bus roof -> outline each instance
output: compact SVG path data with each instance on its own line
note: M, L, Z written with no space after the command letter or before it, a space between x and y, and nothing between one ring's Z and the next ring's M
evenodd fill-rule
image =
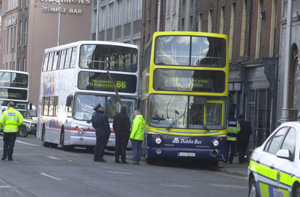
M84 41L79 41L70 43L63 45L53 47L45 49L45 53L48 53L54 51L58 51L64 49L69 48L86 44L92 44L105 45L109 45L120 46L134 48L138 49L139 48L138 45L129 44L125 43L116 42L104 41L93 41L88 40Z
M154 32L153 37L154 37L162 35L184 35L195 36L199 36L214 37L227 38L227 35L223 34L215 33L201 32L185 31L162 31L160 32Z
M29 74L30 73L21 71L11 70L4 70L0 69L0 72L4 72L17 73L29 75Z

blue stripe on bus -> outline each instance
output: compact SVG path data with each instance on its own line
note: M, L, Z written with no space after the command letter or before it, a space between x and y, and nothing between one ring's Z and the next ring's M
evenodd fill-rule
M220 131L210 132L190 132L176 131L171 131L171 133L176 133L191 134L201 134L210 133L208 134L215 133L220 133ZM158 131L169 132L169 131L161 129L155 129Z

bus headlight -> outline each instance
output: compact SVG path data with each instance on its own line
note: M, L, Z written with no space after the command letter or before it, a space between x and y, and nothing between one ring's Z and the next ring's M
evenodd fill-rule
M84 131L81 127L78 131L79 136L80 135L83 135L84 133Z
M219 144L219 141L218 140L214 140L213 143L213 144L216 148Z
M162 143L162 139L159 137L155 138L156 145L157 144L161 144Z

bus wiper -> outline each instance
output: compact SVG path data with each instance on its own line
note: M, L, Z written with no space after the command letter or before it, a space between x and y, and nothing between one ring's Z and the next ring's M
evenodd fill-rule
M185 116L185 113L183 114L176 120L171 123L166 129L166 130L170 130L171 126L172 128L173 126L174 125Z
M209 132L209 130L205 124L200 120L200 125L202 125L206 131L207 132Z

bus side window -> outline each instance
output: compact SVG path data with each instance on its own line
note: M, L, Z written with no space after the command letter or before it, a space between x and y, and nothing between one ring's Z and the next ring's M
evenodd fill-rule
M76 55L77 49L75 46L72 51L71 62L71 64L70 68L75 68L76 59Z
M47 53L46 55L45 53L43 65L43 69L41 70L46 71L47 69L49 56L49 53Z
M59 69L63 69L65 64L66 54L66 50L62 50L60 56L60 58Z
M65 63L65 67L63 68L70 68L70 65L72 53L72 48L70 48L67 50L67 54Z
M49 60L48 69L46 70L51 71L52 70L53 62L53 57L54 55L52 51L49 56Z
M53 69L51 70L56 70L58 66L57 67L59 60L59 51L55 52L54 53L54 58L53 65Z

